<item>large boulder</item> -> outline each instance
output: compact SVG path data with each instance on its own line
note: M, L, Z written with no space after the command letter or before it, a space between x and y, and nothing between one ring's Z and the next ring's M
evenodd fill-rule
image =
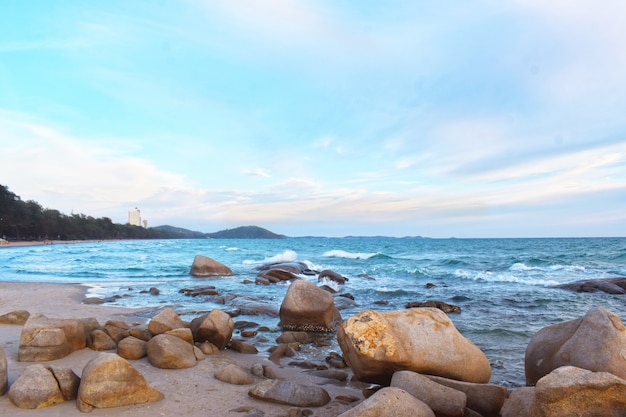
M23 310L18 310L0 315L0 324L21 325L25 324L30 315L29 311Z
M210 276L229 276L234 274L231 269L225 265L215 260L205 256L201 255L196 255L190 270L190 275L201 277Z
M79 377L70 369L54 368L38 364L27 367L17 380L12 384L8 394L9 399L19 408L33 409L37 409L46 407L61 403L76 398L76 394L79 386Z
M220 349L224 349L230 340L234 329L234 323L231 316L219 309L213 309L211 312L195 318L191 321L190 326L193 336L194 341L201 343L207 341L212 343Z
M166 334L162 334L154 337L147 344L147 354L149 362L154 366L158 368L169 369L177 369L190 368L196 365L197 362L195 350L195 346L175 336Z
M609 278L585 280L562 284L553 287L579 292L604 292L610 294L626 294L626 277L616 277L614 278Z
M313 283L302 279L293 282L290 286L284 298L279 311L280 321L280 326L285 330L300 331L323 332L334 332L339 326L342 320L341 314L335 306L333 296Z
M536 385L534 400L531 409L530 415L534 417L581 416L626 417L626 381L610 373L604 372L593 372L579 368L568 366L557 369L539 380Z
M505 401L501 410L501 417L526 417L530 416L530 412L535 394L535 387L520 387L511 391L508 398Z
M18 354L18 360L26 362L37 362L54 360L62 358L74 351L82 349L86 347L86 338L83 321L75 319L56 319L48 318L41 314L32 314L27 320L22 329Z
M562 366L574 366L596 372L609 372L626 380L626 359L624 355L624 346L626 346L626 328L618 315L602 307L598 307L590 310L582 317L542 328L531 339L527 347L525 355L525 372L527 385L533 385L542 377Z
M428 405L413 396L400 388L388 387L379 390L373 395L355 407L341 414L339 417L435 417L435 414Z
M346 362L352 369L356 378L363 381L388 384L394 372L402 370L410 370L418 373L434 375L468 382L485 383L489 381L491 374L490 365L484 353L470 341L460 334L446 314L435 308L420 308L385 312L381 313L371 310L366 310L345 320L337 332L337 338Z
M147 342L143 340L137 338L133 336L128 337L123 339L118 343L117 347L117 351L118 355L125 359L132 360L137 360L142 358L147 355Z
M106 408L158 401L164 398L162 394L148 384L142 374L133 367L129 362L115 354L103 353L90 361L83 370L81 381L76 402L79 410L83 412L89 412L96 408Z
M0 397L6 393L8 386L8 382L7 363L6 354L4 348L0 344Z

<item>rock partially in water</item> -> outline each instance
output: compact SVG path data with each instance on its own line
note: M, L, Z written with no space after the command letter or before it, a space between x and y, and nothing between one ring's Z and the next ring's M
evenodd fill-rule
M295 331L328 332L334 332L338 327L342 320L341 315L335 306L333 296L311 282L301 279L293 282L287 291L280 308L280 325L283 329Z
M618 277L614 278L583 280L554 286L551 288L556 288L579 292L602 292L610 294L615 294L619 295L626 294L626 277Z
M201 255L196 255L190 270L190 275L198 277L215 276L230 276L234 274L231 269L225 265L215 260L205 256Z
M405 305L405 308L419 308L428 307L437 308L442 311L446 313L461 313L461 308L455 305L449 304L443 301L429 300L425 302L413 301L415 302L410 302Z

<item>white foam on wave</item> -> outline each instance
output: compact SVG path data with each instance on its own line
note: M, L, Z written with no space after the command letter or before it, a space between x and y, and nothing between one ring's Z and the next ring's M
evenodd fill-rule
M336 282L325 277L319 282L320 286L326 285L327 286L331 288L336 292L339 291L339 284Z
M341 250L332 250L324 253L323 256L326 257L347 258L350 259L368 259L373 257L377 255L377 253L353 253Z
M224 250L229 251L236 251L240 250L239 248L235 247L228 247Z
M256 264L270 264L286 262L293 262L297 260L297 253L292 250L285 250L284 252L265 259L261 261L247 260L243 260L243 264L247 265Z
M478 271L480 272L457 269L454 273L454 275L462 279L469 279L475 281L500 282L503 283L517 283L529 285L545 286L558 285L560 282L556 280L539 278L527 275L523 276L519 276L514 274L502 273L494 273L490 271Z

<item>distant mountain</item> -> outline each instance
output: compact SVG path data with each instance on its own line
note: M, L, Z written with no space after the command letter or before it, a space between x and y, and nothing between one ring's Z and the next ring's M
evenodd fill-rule
M167 233L170 235L186 239L202 239L206 238L219 239L279 239L286 238L286 236L276 234L266 229L256 226L243 226L232 229L228 229L212 233L205 233L168 225L164 225L155 227L153 228Z
M242 226L232 229L228 229L213 233L208 233L204 235L208 238L221 239L279 239L286 238L286 236L276 234L266 229L256 226Z
M161 226L153 227L153 229L160 230L178 238L187 239L201 239L206 237L204 233L183 228L167 225L163 225Z

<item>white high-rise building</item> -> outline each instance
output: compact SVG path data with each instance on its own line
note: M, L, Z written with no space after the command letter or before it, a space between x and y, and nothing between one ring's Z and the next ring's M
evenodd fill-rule
M135 209L129 211L128 216L128 222L130 225L137 226L142 226L140 210L136 207L135 208Z

